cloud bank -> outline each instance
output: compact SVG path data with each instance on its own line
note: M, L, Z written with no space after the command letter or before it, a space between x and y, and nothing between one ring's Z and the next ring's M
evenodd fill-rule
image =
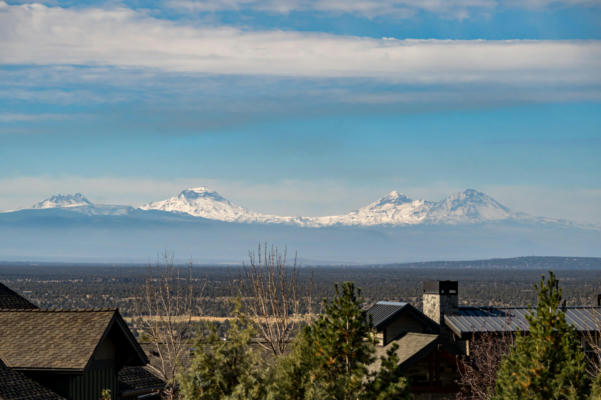
M123 8L109 9L69 9L33 4L13 6L0 2L0 63L10 65L106 65L132 68L150 68L164 71L224 75L260 75L321 78L372 78L410 84L471 83L487 82L509 83L598 84L601 80L601 41L502 41L418 40L386 38L378 39L316 33L273 31L249 31L228 27L196 27L150 17L145 13Z
M596 6L601 5L601 1L597 0L507 0L503 1L493 0L358 0L354 1L336 0L168 0L165 6L190 12L212 12L250 10L276 14L286 14L294 11L334 13L339 14L351 14L367 18L384 17L409 18L421 11L437 14L447 18L457 19L461 20L476 15L486 15L497 9L510 8L522 8L537 9L552 6Z

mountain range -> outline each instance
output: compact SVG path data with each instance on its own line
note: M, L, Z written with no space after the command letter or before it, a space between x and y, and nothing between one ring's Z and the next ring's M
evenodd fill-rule
M486 194L472 189L452 194L440 201L414 200L396 190L363 207L344 214L314 217L302 216L284 216L255 212L234 203L206 187L187 188L174 197L138 206L93 204L81 193L51 196L27 209L0 213L0 260L114 260L131 261L149 257L163 249L173 250L181 257L193 257L199 262L238 262L261 240L299 250L304 259L318 263L394 262L423 260L494 257L508 257L526 255L562 255L601 256L601 228L593 226L582 226L568 221L532 216L511 210Z
M347 226L403 225L432 224L469 224L505 220L521 220L534 218L522 213L515 213L484 193L471 189L452 194L438 202L423 200L414 200L399 192L393 191L374 202L346 214L314 217L292 216L282 216L255 212L234 203L206 187L184 189L178 195L167 199L146 204L139 207L111 205L95 205L80 193L69 195L55 195L32 206L32 209L53 209L61 208L90 215L125 214L138 210L155 210L227 222L269 224L285 224L306 227Z

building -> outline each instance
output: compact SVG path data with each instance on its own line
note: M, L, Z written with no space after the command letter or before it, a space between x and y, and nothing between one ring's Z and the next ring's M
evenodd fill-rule
M526 332L529 328L526 316L530 311L528 307L510 307L504 308L463 306L459 306L459 289L457 281L424 281L423 286L423 310L421 311L405 302L378 302L368 310L368 315L371 319L377 332L378 343L377 348L378 356L384 355L389 348L396 343L399 360L399 371L410 379L411 389L417 399L430 400L452 398L457 390L457 360L461 357L470 355L470 343L481 334L512 334L518 330ZM597 300L597 306L564 307L566 319L580 334L586 351L586 338L598 335L601 330L601 295ZM371 367L376 369L379 365L377 361Z
M142 368L148 363L148 359L117 309L55 310L40 309L36 306L4 285L0 284L0 360L2 364L0 374L4 387L13 387L9 390L0 390L0 400L43 399L98 400L104 388L110 390L113 399L132 399L161 390L161 381ZM43 393L36 397L22 397L27 393L37 393Z

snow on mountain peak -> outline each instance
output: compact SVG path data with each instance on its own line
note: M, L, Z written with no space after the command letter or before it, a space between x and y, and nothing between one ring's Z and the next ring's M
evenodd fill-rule
M179 197L192 200L202 198L207 198L212 199L216 201L229 202L227 199L223 198L220 194L215 191L213 191L206 187L202 186L201 187L191 188L186 189L179 193Z
M54 195L49 198L42 201L32 206L33 209L65 208L85 206L92 206L92 203L84 196L80 193L76 193L74 194L68 194L64 195L60 194Z
M394 190L389 193L378 200L377 203L382 205L385 204L396 204L398 205L411 202L414 201L404 194L399 192L395 190Z
M516 216L511 211L487 195L474 189L468 189L462 192L452 194L438 202L422 200L414 200L396 190L389 193L374 202L347 214L318 217L297 217L281 216L257 213L235 204L209 188L203 186L184 190L177 195L168 199L143 205L140 209L183 213L204 218L229 222L260 223L282 223L316 227L338 225L359 225L363 226L382 225L411 225L423 223L440 224L475 223L505 219Z
M428 222L437 223L469 223L500 220L509 218L513 215L510 210L486 194L473 189L467 189L462 192L455 193L450 195L441 201L433 205L427 216Z
M220 194L206 187L202 186L200 187L184 189L179 195L162 201L152 202L140 207L143 210L160 210L170 212L178 212L200 217L230 222L247 222L254 217L254 213L251 213L244 208L234 204L220 195Z

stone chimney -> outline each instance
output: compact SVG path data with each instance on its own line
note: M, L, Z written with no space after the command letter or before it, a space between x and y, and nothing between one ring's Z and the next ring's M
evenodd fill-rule
M440 325L443 321L444 315L452 315L457 313L458 309L458 281L447 281L429 280L423 282L423 313Z

